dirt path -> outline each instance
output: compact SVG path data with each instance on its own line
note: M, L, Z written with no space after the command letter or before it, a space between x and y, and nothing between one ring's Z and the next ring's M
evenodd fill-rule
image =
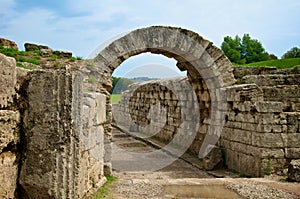
M151 156L151 160L147 159L143 154L150 154L157 150L143 142L133 138L114 128L113 135L113 151L112 162L114 169L114 175L119 179L110 188L108 198L126 199L159 198L249 198L253 198L257 199L262 198L300 198L300 183L293 183L281 182L272 178L237 178L236 174L223 170L215 172L228 178L216 178L212 175L193 166L182 159L178 159L168 166L155 170L150 170L158 165L153 165L149 168L149 161L153 160L159 162L163 159L167 159L168 154L162 154Z

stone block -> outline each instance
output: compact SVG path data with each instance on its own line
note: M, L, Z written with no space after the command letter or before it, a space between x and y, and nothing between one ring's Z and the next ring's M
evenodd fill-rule
M253 138L252 137L252 133L251 131L247 131L239 129L234 129L230 139L234 141L243 143L247 144L251 144Z
M284 146L288 148L300 148L300 133L289 133L285 134L282 134L282 138L284 141Z
M255 103L255 107L257 111L257 112L270 113L279 113L283 111L283 103L281 102L257 102Z
M300 156L300 147L298 148L286 148L285 150L285 154L286 158L299 158Z
M25 43L24 46L26 51L43 50L41 49L45 49L50 50L52 49L48 47L49 46L35 44L31 43Z
M92 126L101 124L105 122L106 122L106 95L99 93L94 93L84 93L83 104L84 102L83 111L83 124L86 126Z
M300 159L296 159L298 160L292 160L289 165L288 172L288 177L290 180L300 182Z
M13 103L13 97L15 94L15 88L17 80L16 79L16 62L14 58L8 57L0 53L0 101L0 108L5 108L9 106Z
M0 187L0 198L15 198L15 194L17 186L18 171L18 167L16 155L11 152L5 152L0 154L0 182L1 180Z
M255 156L243 154L243 153L236 152L232 150L228 149L228 151L226 148L225 152L226 164L228 168L229 169L234 170L242 174L243 174L255 177L260 177L264 175L264 174L261 167L262 162L261 158Z
M227 101L231 102L248 101L263 101L263 93L261 89L255 84L243 84L239 85L235 85L227 87L226 88L226 93Z
M35 71L29 74L28 93L28 107L25 111L24 127L26 147L24 150L22 166L19 181L25 195L29 198L81 198L91 189L98 179L103 177L103 127L95 124L88 129L83 124L83 110L82 77L80 73L76 71L63 71L65 70L45 71ZM96 116L91 117L96 120Z
M2 38L0 38L0 46L4 47L5 48L12 48L18 50L17 44L13 41Z
M282 135L279 133L259 133L253 132L252 135L252 145L255 146L267 148L280 148L284 147L284 143Z
M213 170L219 168L221 168L223 165L223 157L222 153L221 148L213 146L213 147L207 155L202 159L199 160L203 162L204 169L207 170Z
M19 139L18 124L20 120L20 116L19 112L15 111L4 110L0 110L0 153L1 153L3 149L7 147L9 145L15 145L18 143Z

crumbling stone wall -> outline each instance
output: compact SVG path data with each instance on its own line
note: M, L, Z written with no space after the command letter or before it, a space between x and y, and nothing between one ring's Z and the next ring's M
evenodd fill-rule
M1 98L0 109L0 177L1 181L0 192L0 198L82 198L90 191L101 186L105 182L104 171L104 124L106 120L106 95L94 92L84 92L82 72L75 70L54 69L29 71L22 69L16 68L15 60L0 54L0 74L1 78L0 93Z
M226 122L223 128L221 136L218 145L224 149L223 152L225 157L224 161L228 168L250 176L261 176L272 173L283 174L289 166L291 160L300 159L300 131L299 126L300 122L300 113L298 110L298 105L300 97L299 88L299 74L279 74L290 70L276 70L272 69L273 74L266 74L266 68L263 75L252 75L249 71L264 70L255 67L247 68L237 67L239 74L244 73L248 73L248 75L236 76L240 84L226 87L226 91L227 109L225 117ZM188 82L188 78L176 78L178 79L162 80L134 84L126 91L122 95L121 101L114 107L116 111L116 120L125 126L129 124L129 116L138 125L142 124L151 126L146 116L149 112L150 106L159 100L168 106L166 110L175 110L174 113L167 111L166 120L159 117L162 112L155 114L162 130L158 132L154 129L143 128L139 129L127 128L132 131L145 131L166 142L170 142L174 137L178 128L182 122L176 113L178 113L182 105L173 103L176 97L169 89L158 89L164 81L168 81L168 86L176 90L180 90L180 85ZM193 152L197 154L207 133L207 125L204 120L199 120L199 129L192 145L188 148ZM195 108L195 104L190 104L188 109L191 116ZM185 144L185 139L181 138L179 144ZM186 99L190 96L186 93ZM187 132L191 129L183 129ZM207 95L210 95L209 90Z
M16 72L15 59L7 57L0 53L0 178L1 182L0 187L0 198L14 198L16 193L18 173L18 164L19 154L17 148L20 139L19 130L20 115L19 111L13 109L13 98L15 94L16 76Z
M25 147L23 152L20 179L20 184L23 190L23 194L30 198L47 198L51 197L60 198L80 198L103 178L103 127L100 126L104 116L100 110L103 108L100 95L92 94L82 97L82 78L79 72L73 71L71 72L63 70L55 70L51 71L35 71L28 74L28 80L27 95L28 105L24 114Z

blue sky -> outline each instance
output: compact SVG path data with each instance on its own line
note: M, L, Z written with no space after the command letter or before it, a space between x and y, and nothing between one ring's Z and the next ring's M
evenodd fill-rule
M215 0L171 0L167 1L159 0L144 1L138 0L112 0L108 1L92 0L53 0L49 1L37 0L32 1L26 0L0 0L0 36L16 41L21 50L25 42L33 42L48 45L54 49L68 50L73 52L76 56L88 57L95 48L123 33L139 28L154 25L167 25L183 27L195 31L205 38L213 42L216 46L220 46L225 36L243 35L248 32L252 38L258 39L269 53L273 53L279 57L285 52L294 46L300 46L300 0L294 0ZM141 59L135 63L129 59L130 64L124 63L125 71L134 65L148 64L151 62L166 65L176 63L165 58L149 55L142 57L145 63L141 63Z

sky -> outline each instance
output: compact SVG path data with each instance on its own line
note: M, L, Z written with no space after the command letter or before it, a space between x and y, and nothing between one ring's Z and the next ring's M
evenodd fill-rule
M182 27L196 32L213 43L220 48L224 36L242 36L246 33L250 34L251 38L259 40L267 52L280 57L288 50L295 46L300 47L300 0L294 0L180 0L153 0L149 1L133 0L111 0L107 1L93 0L53 0L49 1L37 0L0 0L0 36L15 41L21 50L24 50L23 43L30 42L47 45L54 49L72 51L75 56L88 57L97 49L104 46L119 36L135 29L155 25L162 25ZM117 75L122 75L136 66L157 64L174 67L175 62L164 57L146 54L131 58L119 67Z

